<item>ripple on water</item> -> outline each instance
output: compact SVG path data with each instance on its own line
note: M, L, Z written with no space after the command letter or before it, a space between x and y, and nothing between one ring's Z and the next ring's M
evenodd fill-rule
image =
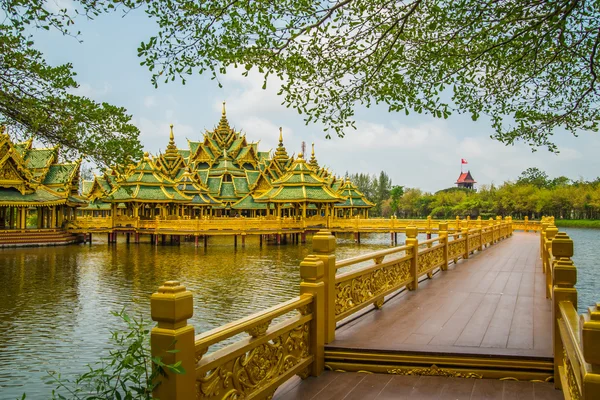
M86 245L32 249L5 249L0 252L0 281L4 287L0 294L0 398L15 398L27 390L29 398L46 398L51 389L41 381L49 370L71 376L84 370L86 364L95 362L110 350L109 331L120 326L118 320L109 314L126 306L131 313L138 313L149 319L149 297L165 280L180 280L194 295L194 315L190 322L198 332L205 331L297 296L299 292L299 263L309 253L310 245L259 246L257 237L246 238L246 248L234 249L232 237L210 238L208 251L183 242L180 246L153 246L148 243L112 246L99 242L90 247ZM337 255L344 258L389 246L389 235L363 235L361 245L354 244L352 236L341 237Z
M86 245L35 249L5 249L0 252L0 281L3 287L0 293L0 398L15 398L26 390L30 398L46 398L51 389L42 382L48 370L59 371L64 375L71 376L84 370L86 364L94 362L110 350L109 331L119 326L118 320L110 315L110 311L118 311L125 306L133 313L138 313L149 319L149 297L165 280L180 280L194 295L194 315L190 322L200 333L297 296L299 285L299 263L309 253L310 245L259 246L257 237L247 238L245 248L234 249L232 237L210 238L208 251L183 242L180 246L153 246L148 243L111 246L99 242L90 247ZM575 241L575 261L579 271L580 310L600 299L600 280L594 260L598 258L598 230L567 229ZM339 235L336 256L341 259L388 247L390 240L389 234L362 235L360 245L355 243L352 235ZM398 235L399 244L404 242L404 235Z

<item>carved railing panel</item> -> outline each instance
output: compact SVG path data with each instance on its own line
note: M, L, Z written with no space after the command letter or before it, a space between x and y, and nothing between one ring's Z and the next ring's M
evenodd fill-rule
M465 238L461 238L453 241L450 241L448 245L448 257L451 259L455 259L463 256L466 252L466 240Z
M478 249L480 247L481 243L481 237L479 233L477 233L469 236L469 251L474 251Z
M285 324L255 341L251 339L238 343L236 351L231 351L227 348L215 352L213 357L207 356L205 360L200 361L196 370L196 398L216 400L227 399L241 399L253 396L266 397L273 394L278 385L287 379L288 375L295 373L307 375L307 368L313 358L309 351L309 327L310 316L298 316L296 320Z
M444 244L438 244L436 246L419 252L418 261L418 272L419 276L429 272L443 265L444 261Z
M250 316L196 336L195 351L196 369L196 399L236 399L252 397L265 398L271 395L279 385L295 374L307 377L308 367L314 358L310 351L310 324L314 317L312 308L313 300L312 295L304 295ZM221 343L243 332L248 333L248 337L235 342L212 353L205 355L210 346ZM297 315L271 326L271 320L285 315L298 310Z
M336 322L372 303L376 300L392 292L400 289L412 280L410 269L411 264L409 255L401 258L370 266L351 272L340 275L336 277L335 288L335 310Z

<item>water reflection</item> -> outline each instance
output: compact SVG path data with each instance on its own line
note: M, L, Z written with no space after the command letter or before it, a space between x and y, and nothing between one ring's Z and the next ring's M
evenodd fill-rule
M310 251L310 237L308 245L266 245L260 248L258 237L246 238L246 247L234 249L232 237L210 238L208 249L194 247L193 243L183 243L179 246L153 246L149 243L110 245L96 241L93 245L22 249L5 249L0 252L0 281L3 286L0 295L0 398L15 398L26 390L30 398L47 397L50 388L41 381L47 370L59 370L64 376L81 372L86 363L92 363L108 351L109 330L116 321L109 311L118 311L124 306L149 318L149 297L165 280L180 280L194 295L194 318L190 321L198 332L208 330L291 298L299 293L299 263ZM389 247L389 235L364 235L360 245L354 243L352 236L339 236L337 257L344 258Z
M307 245L266 245L261 248L257 237L246 238L246 248L234 249L232 237L210 238L208 249L194 247L193 243L183 243L179 246L153 246L149 243L108 245L98 242L93 245L22 249L3 249L0 253L0 398L15 398L26 390L30 398L47 398L50 388L41 381L47 370L57 370L66 375L81 372L86 363L92 363L108 350L108 332L116 321L109 311L118 311L124 306L149 318L149 296L166 280L180 280L194 295L194 316L191 322L199 333L286 300L299 294L299 263L310 251L310 237ZM575 242L575 260L579 274L580 312L600 299L600 278L594 262L598 257L599 230L566 229ZM337 257L341 259L388 247L390 240L389 234L363 235L361 245L355 244L352 235L339 235ZM399 243L405 240L400 234Z

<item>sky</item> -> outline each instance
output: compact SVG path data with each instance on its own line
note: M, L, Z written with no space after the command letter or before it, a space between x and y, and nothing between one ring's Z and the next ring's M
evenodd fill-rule
M564 175L572 179L592 180L600 175L600 137L597 133L583 132L577 137L562 131L555 132L554 140L559 146L560 154L553 154L542 148L533 153L528 145L506 146L489 138L493 131L488 120L472 121L469 115L453 115L445 120L430 116L388 112L386 107L357 108L355 117L357 130L349 129L344 137L327 139L322 126L317 124L305 125L299 112L281 105L283 98L277 95L278 83L270 80L266 90L262 89L262 76L254 71L246 78L241 75L242 71L230 70L221 80L222 88L207 75L192 75L185 86L176 81L154 87L150 82L151 74L136 55L139 44L157 32L155 24L139 9L123 17L118 14L104 15L92 21L77 19L75 27L80 30L82 42L55 32L40 31L34 33L36 48L43 52L50 65L72 62L80 87L74 92L99 101L125 107L140 131L140 140L146 151L154 155L167 146L169 135L169 125L174 124L175 140L179 148L187 148L187 140L201 140L203 132L216 126L220 118L222 102L226 102L227 115L230 125L244 133L250 141L259 141L260 151L274 150L278 142L279 126L283 128L284 143L289 154L300 152L302 141L308 148L315 142L315 154L320 164L338 175L361 172L373 175L385 171L396 185L415 187L432 192L453 186L461 171L461 158L469 162L463 168L470 171L478 184L498 184L515 179L528 167L537 167L552 177ZM48 0L51 7L69 6L69 0Z

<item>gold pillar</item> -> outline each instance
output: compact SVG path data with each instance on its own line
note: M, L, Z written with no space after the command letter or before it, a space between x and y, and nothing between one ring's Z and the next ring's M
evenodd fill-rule
M582 351L586 362L592 365L592 372L583 379L583 399L596 399L600 398L600 322L600 303L596 303L596 305L588 308L588 312L583 314L580 318Z
M163 363L170 365L179 363L186 373L178 374L165 368L165 376L158 375L159 384L153 391L153 398L181 400L195 399L195 363L194 327L187 324L187 320L193 316L193 298L191 293L177 281L167 281L151 297L151 317L158 325L151 330L151 352L153 357L160 357Z
M23 207L22 209L21 207L21 229L27 229L27 207Z
M438 235L440 240L444 245L444 262L441 268L444 271L448 269L449 258L448 257L448 224L445 220L444 222L440 222L438 226Z
M51 221L50 228L55 228L57 227L56 220L56 208L57 207L53 206L51 208Z
M323 262L324 268L324 275L323 280L325 287L324 291L325 301L324 311L325 315L324 321L325 327L325 343L331 343L335 338L336 321L335 320L335 294L336 258L335 254L336 244L336 239L329 230L320 230L314 235L312 244L314 253L319 260Z
M325 285L323 281L324 269L323 263L317 256L309 255L300 264L300 274L302 281L300 285L300 295L309 294L313 296L313 306L312 308L313 318L310 324L309 343L309 354L314 355L314 360L310 367L310 374L313 376L318 376L324 371L324 348L325 328L324 324L325 308Z
M413 281L408 285L409 290L414 290L418 289L418 238L417 240L418 231L417 227L413 225L406 228L406 239L405 244L410 247L411 263L410 269Z
M563 301L570 301L577 310L577 290L574 288L577 281L577 271L571 258L573 254L573 241L563 232L559 232L552 241L552 253L555 258L553 282L553 293L552 298L553 302L552 313L553 328L552 332L554 356L554 382L557 389L561 389L561 382L558 368L563 366L563 344L560 335L558 321L560 315L559 304Z
M469 247L470 243L469 238L468 224L468 220L463 220L461 223L461 232L465 238L465 252L463 255L463 259L468 259L469 257Z

